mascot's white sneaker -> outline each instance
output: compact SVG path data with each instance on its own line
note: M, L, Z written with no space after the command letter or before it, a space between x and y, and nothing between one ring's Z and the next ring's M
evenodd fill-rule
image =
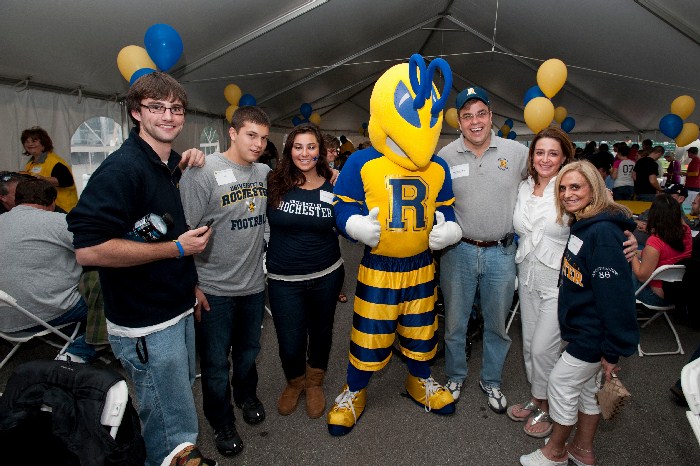
M336 436L340 436L345 435L350 432L364 412L366 401L366 389L355 391L350 391L346 383L341 393L335 400L335 404L328 413L327 418L328 430L331 435Z
M431 412L443 415L453 414L455 411L455 402L450 392L437 382L431 377L424 379L413 376L409 374L406 379L405 386L410 397L418 404L424 406L426 412Z

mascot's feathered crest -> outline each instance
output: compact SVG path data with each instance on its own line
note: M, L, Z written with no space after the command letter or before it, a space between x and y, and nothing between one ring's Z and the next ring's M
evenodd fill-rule
M434 59L427 68L422 56L413 54L408 64L395 65L384 73L376 82L370 100L370 118L368 128L370 140L375 149L397 164L407 169L414 171L427 166L433 155L442 128L443 112L452 84L451 69L446 61L440 58ZM441 96L432 80L437 69L441 70L444 80L444 88Z

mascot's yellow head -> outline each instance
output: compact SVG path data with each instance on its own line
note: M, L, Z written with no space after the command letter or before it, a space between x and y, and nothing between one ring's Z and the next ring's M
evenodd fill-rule
M369 136L374 148L395 163L409 170L415 171L428 165L433 155L441 131L443 119L442 111L444 107L452 85L452 76L450 68L446 61L440 58L434 59L427 68L421 55L414 54L408 64L395 65L384 73L376 82L370 100L370 118L368 126ZM441 70L445 83L442 98L432 80L436 68Z

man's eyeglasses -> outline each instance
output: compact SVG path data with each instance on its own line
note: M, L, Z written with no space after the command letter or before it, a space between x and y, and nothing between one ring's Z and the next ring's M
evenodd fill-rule
M166 110L170 110L171 114L176 115L184 115L185 111L184 106L179 105L175 105L171 107L168 107L162 104L147 104L149 105L140 104L140 106L148 109L151 113L156 114L164 114Z
M471 114L469 113L461 115L459 118L466 121L470 121L475 118L482 119L486 117L489 113L490 112L486 110L482 110L475 114Z

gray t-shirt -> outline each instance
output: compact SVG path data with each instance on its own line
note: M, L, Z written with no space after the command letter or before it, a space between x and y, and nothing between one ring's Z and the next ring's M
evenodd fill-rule
M438 155L446 161L450 169L455 200L454 208L457 221L463 232L463 237L481 241L489 241L500 240L513 230L513 214L520 182L527 177L528 148L522 144L498 137L492 131L490 145L481 157L478 157L465 146L462 136L439 151Z
M73 236L68 230L65 214L50 212L26 205L19 205L0 217L0 289L16 299L18 304L42 319L48 321L60 316L73 307L81 297L78 291L78 284L82 268L77 262L72 242ZM36 326L36 322L16 312L11 312L3 308L0 312L0 330L12 332Z
M267 202L267 175L271 168L258 162L250 166L238 165L224 157L220 152L207 156L204 168L187 168L180 182L180 190L186 219L191 228L202 226L210 219L214 219L212 235L204 252L194 256L198 274L199 286L203 292L217 296L245 296L263 291L265 286L262 264Z

